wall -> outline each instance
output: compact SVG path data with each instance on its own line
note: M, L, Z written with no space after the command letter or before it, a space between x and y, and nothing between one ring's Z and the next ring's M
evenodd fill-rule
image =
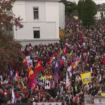
M34 22L30 23L22 23L24 27L25 28L19 29L17 30L16 35L16 39L18 40L23 39L21 40L26 40L30 39L28 40L32 39L35 40L33 36L33 28L36 27L40 27L40 39L51 39L49 38L53 39L51 38L56 38L56 23L52 22L53 23L47 22L49 23L43 22L44 23L40 22L32 23Z
M59 2L46 2L46 22L52 22L50 21L55 22L56 22L56 38L59 38Z
M65 27L65 6L61 1L59 4L59 27L62 29L66 28Z
M26 12L27 10L26 15L27 22L45 22L46 20L46 15L45 2L38 2L36 1L37 2L33 1L29 2L31 1L26 1ZM34 20L33 11L33 7L38 7L39 9L39 19L38 20Z
M18 17L20 16L23 20L22 21L22 22L26 22L26 13L25 15L26 11L25 1L16 1L13 6L12 11L14 14L15 12L15 16Z

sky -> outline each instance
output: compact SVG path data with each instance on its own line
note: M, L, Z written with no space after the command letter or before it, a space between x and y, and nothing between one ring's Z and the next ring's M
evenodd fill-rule
M105 3L105 0L93 0L96 4L100 4ZM73 1L71 2L75 1L77 4L79 0L66 0L69 1Z

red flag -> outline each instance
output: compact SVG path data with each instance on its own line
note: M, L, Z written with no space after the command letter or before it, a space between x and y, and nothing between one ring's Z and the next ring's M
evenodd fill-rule
M85 62L88 63L88 56L86 54Z
M61 57L60 59L60 67L62 67L63 63L63 61Z
M38 72L37 73L41 70L42 70L42 61L38 61L34 70L34 72Z
M36 75L32 69L30 64L29 64L28 77L29 79L33 80L36 76Z
M49 65L52 66L53 56L52 56L49 61Z
M28 83L28 88L31 89L31 80L29 78Z
M18 72L16 69L16 74L14 78L15 81L19 81L19 77Z
M37 87L36 83L35 83L34 79L32 80L28 80L28 88L31 89L36 89Z
M103 59L103 63L105 66L105 55Z
M24 65L27 65L27 61L25 56L23 60Z
M64 51L64 55L68 54L67 53L67 48L65 47Z
M34 79L31 84L31 89L36 89L37 87L37 86L34 81Z

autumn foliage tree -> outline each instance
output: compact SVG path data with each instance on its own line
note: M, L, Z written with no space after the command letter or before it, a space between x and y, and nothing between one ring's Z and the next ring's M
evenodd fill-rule
M13 13L7 13L6 10L11 10L14 2L16 1L12 0L0 0L0 73L3 72L1 73L5 72L9 72L9 68L12 66L14 70L20 70L25 69L21 67L25 67L23 65L23 56L24 56L21 52L20 50L22 46L20 46L22 45L18 43L13 40L12 37L5 34L4 31L8 30L9 28L14 26L15 25L17 29L17 27L21 28L24 26L19 22L21 21L20 17L17 17L17 19Z

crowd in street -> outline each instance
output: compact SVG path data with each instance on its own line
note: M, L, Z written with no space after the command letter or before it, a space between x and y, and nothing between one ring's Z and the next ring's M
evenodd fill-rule
M40 45L31 46L31 44L27 45L22 52L25 56L29 56L32 60L33 65L32 69L35 75L34 74L35 84L36 86L32 89L29 82L29 65L26 64L26 69L25 71L21 70L17 73L19 77L17 82L15 79L12 82L11 79L9 75L0 74L0 103L4 103L8 104L12 103L13 93L15 98L14 103L20 103L45 102L62 102L62 105L84 105L84 97L85 95L94 96L105 96L105 22L103 21L96 21L96 24L92 26L88 27L83 27L81 21L77 20L72 21L68 19L66 19L66 24L65 28L66 34L66 39L65 43L51 43L47 45L40 44ZM91 82L83 85L80 74L87 73L87 72L91 72ZM45 89L45 84L39 84L39 78L42 78L45 83L46 80L50 81L50 89ZM79 61L78 65L76 65L76 68L71 67L72 64L77 61L78 59ZM39 62L41 68L37 70L36 64L37 66ZM14 74L16 72L15 71L13 67L11 68ZM31 73L32 75L32 70ZM69 79L68 81L66 80Z

